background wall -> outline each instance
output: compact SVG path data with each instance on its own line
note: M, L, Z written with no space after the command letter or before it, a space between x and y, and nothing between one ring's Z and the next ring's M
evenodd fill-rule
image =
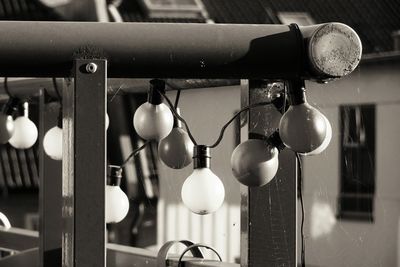
M232 124L227 130L223 142L216 148L211 150L211 169L223 182L226 194L224 204L216 213L202 216L191 213L181 202L181 188L185 178L189 176L193 170L192 164L182 170L174 170L167 167L159 161L159 169L160 197L158 205L158 242L159 246L170 240L186 239L211 245L220 253L224 261L233 262L235 258L239 257L240 241L240 197L239 184L231 173L230 158L235 145L235 138ZM180 106L182 115L187 121L198 144L211 144L217 139L220 129L235 112L240 109L240 86L213 89L181 91ZM174 99L176 93L171 91L168 95ZM209 257L214 256L209 253Z
M306 262L313 266L400 266L399 258L400 193L400 159L399 155L400 145L400 63L387 63L362 65L350 76L342 80L325 85L309 83L308 96L310 102L319 107L331 122L333 130L333 137L329 147L322 155L304 158L304 193L306 216ZM374 223L344 220L340 221L336 220L338 198L340 190L340 166L339 105L346 104L376 104L376 188L374 206Z

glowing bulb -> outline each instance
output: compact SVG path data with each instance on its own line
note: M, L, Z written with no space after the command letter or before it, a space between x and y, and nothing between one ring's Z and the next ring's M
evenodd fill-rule
M205 146L195 146L194 155L194 171L185 181L182 187L181 195L183 203L193 212L202 215L208 214L217 211L223 203L225 195L225 190L222 182L210 169L210 155L209 148Z
M47 131L47 132L44 137L43 142L43 147L46 154L51 158L55 160L62 160L62 130L60 127L56 126Z
M233 152L231 159L232 172L239 182L247 186L263 186L272 180L275 176L278 170L279 163L278 156L279 152L277 148L269 144L265 141L256 139L250 139L237 146Z
M22 116L17 118L14 122L14 132L12 136L9 141L10 144L14 147L18 149L27 149L33 146L35 143L37 139L38 135L38 131L36 126L28 117Z
M5 144L9 141L12 136L14 132L15 127L14 125L14 121L12 117L12 116L2 113L0 115L0 144Z
M316 149L308 153L304 153L305 156L316 155L322 153L328 146L332 138L332 128L330 123L328 119L321 113L323 116L325 120L326 126L327 127L326 134L325 138L322 144Z
M107 112L106 115L106 120L105 125L106 123L106 130L108 130L109 126L109 117Z
M175 119L174 123L174 127L168 136L163 139L159 142L158 150L158 154L161 160L169 167L175 169L181 169L189 165L192 161L194 144L192 142L187 132L181 128L181 124L179 120ZM179 109L177 107L177 113L179 113Z
M126 216L129 210L129 200L126 194L121 190L120 185L121 180L122 176L122 169L118 166L109 165L109 169L110 173L109 178L109 185L106 186L106 192L105 199L106 203L105 212L106 223L117 223L123 220Z
M169 108L162 102L162 97L159 91L165 91L165 82L160 80L152 80L150 89L148 95L148 101L140 106L136 111L134 115L133 121L134 127L139 136L146 140L159 140L165 138L171 131L173 127L173 121L174 123L173 115Z

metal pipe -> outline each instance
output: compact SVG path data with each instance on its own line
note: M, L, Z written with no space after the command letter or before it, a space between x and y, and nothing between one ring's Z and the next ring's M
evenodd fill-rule
M73 58L106 58L109 63L108 70L109 78L207 78L236 79L243 78L262 79L267 78L288 79L299 74L298 62L304 60L299 57L299 48L297 36L284 25L251 25L141 23L45 22L32 22L2 21L0 25L0 36L8 36L0 39L0 76L15 77L71 77ZM356 33L346 25L338 23L331 23L304 27L301 29L307 49L306 58L306 78L321 79L337 78L350 72L357 66L361 53L361 43Z

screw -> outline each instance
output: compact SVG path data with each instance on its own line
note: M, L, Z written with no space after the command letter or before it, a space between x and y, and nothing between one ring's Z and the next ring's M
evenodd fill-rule
M97 65L94 63L88 63L86 66L86 71L89 73L95 73L97 70Z

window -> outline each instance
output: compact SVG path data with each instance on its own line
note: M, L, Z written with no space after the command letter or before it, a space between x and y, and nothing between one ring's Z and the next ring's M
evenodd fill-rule
M309 14L304 12L278 12L278 14L277 15L282 24L288 24L295 23L299 25L300 26L305 26L315 24L315 22Z
M179 18L196 19L203 18L204 7L201 0L141 0L140 2L147 12L150 18Z
M373 206L375 187L375 105L359 105L357 106L343 106L340 108L341 128L341 177L339 203L339 213L338 217L342 219L347 219L373 221Z

